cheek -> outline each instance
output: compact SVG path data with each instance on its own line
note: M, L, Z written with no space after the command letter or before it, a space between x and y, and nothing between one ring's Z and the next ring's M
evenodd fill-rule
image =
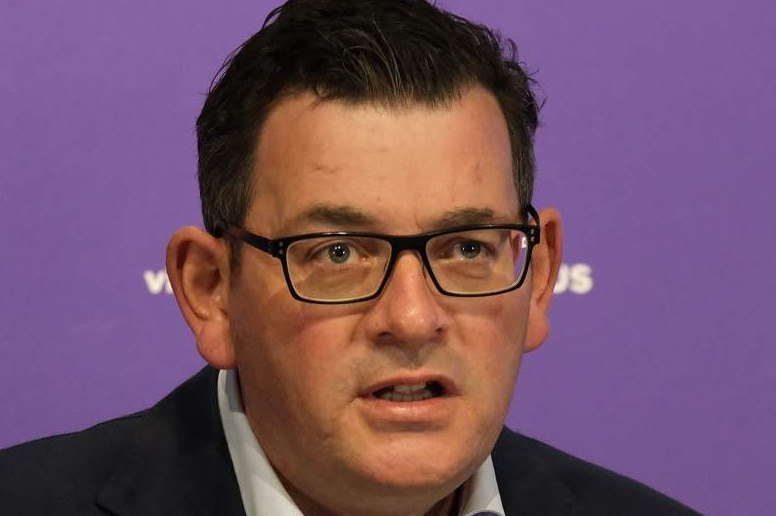
M518 292L513 295L506 295L501 299L497 296L480 305L479 310L459 320L459 329L463 332L462 343L462 352L465 356L464 362L472 368L474 375L470 378L479 394L479 402L485 403L483 409L503 412L508 409L523 354L527 326L529 305L527 296Z
M303 304L291 299L277 300L260 305L251 317L243 313L239 319L241 323L233 332L237 361L243 383L244 395L262 410L268 409L276 414L284 413L287 417L295 419L314 418L331 419L332 414L353 390L350 371L353 367L352 352L347 352L352 338L352 317L322 317L320 308L315 305Z
M530 303L526 290L515 296L514 302L509 304L497 315L496 320L501 329L502 340L494 351L494 355L500 357L499 364L508 382L508 394L511 395L525 349Z

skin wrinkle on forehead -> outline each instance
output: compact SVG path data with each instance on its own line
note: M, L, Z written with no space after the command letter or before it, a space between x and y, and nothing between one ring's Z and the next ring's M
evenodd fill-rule
M284 111L285 125L293 125L310 114L333 105L338 105L348 108L337 113L344 119L361 122L360 131L364 134L379 134L379 123L363 123L365 113L369 119L376 114L393 118L400 118L420 114L452 113L457 102L446 102L439 105L431 105L421 102L413 102L397 105L366 101L357 101L353 102L336 98L321 98L311 91L303 90L284 96L284 101L300 102L300 106L292 112ZM271 170L260 170L258 166L266 152L266 132L271 120L278 115L279 102L270 111L257 137L253 155L254 161L252 197L256 195L259 188L275 195L281 186L273 181L266 181L266 174L273 175ZM468 174L451 173L444 179L455 186L463 182L470 181L475 184L483 183L489 174L487 166L479 159L475 159ZM481 137L488 141L493 137L498 138L502 132L506 133L508 129L499 105L498 112L501 116L496 124L486 127ZM312 171L321 174L334 176L342 171L342 164L328 163L324 160L313 164ZM477 92L482 89L474 84L461 89L457 97L459 101L473 92ZM518 204L519 200L513 173L515 162L510 150L509 154L513 193ZM378 139L373 141L371 151L376 152L387 149L387 144ZM465 153L458 157L456 161L464 161L469 154L462 148L457 148L450 151ZM434 191L415 193L423 197L429 197L425 202L433 202ZM318 134L310 141L318 143L328 138L328 134ZM476 123L478 118L470 113L465 119L465 124ZM324 149L322 157L329 155L328 149ZM310 171L298 170L293 173L309 173ZM392 177L386 177L382 179L390 181ZM421 228L421 221L416 221Z

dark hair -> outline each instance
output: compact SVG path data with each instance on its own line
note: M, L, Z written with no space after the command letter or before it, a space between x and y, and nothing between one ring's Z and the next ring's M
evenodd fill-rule
M538 121L538 104L531 90L532 81L517 61L515 44L487 28L440 9L424 0L290 0L269 14L262 28L228 58L211 87L197 123L199 185L204 224L212 235L221 236L229 224L242 225L251 199L252 169L260 131L270 110L282 100L296 93L311 91L324 100L342 100L355 103L376 102L391 106L446 105L458 98L467 87L479 84L495 96L505 116L511 141L514 175L521 209L531 202L534 177L533 137Z

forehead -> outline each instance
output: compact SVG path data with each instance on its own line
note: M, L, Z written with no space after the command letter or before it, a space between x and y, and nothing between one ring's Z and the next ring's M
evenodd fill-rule
M280 102L267 117L257 146L253 182L253 197L245 224L272 236L314 229L340 229L345 222L369 229L390 232L412 232L432 229L454 213L491 212L496 220L517 220L517 195L512 177L512 155L505 119L495 98L481 88L472 88L447 105L432 107L424 105L389 107L382 105L324 101L307 92ZM327 219L320 214L349 214Z

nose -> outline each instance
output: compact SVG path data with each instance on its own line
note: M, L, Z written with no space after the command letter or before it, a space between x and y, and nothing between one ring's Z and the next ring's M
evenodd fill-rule
M448 315L439 302L440 295L427 276L421 259L417 252L403 251L399 255L384 289L369 312L369 320L368 327L374 342L390 342L418 346L438 340L448 325Z

